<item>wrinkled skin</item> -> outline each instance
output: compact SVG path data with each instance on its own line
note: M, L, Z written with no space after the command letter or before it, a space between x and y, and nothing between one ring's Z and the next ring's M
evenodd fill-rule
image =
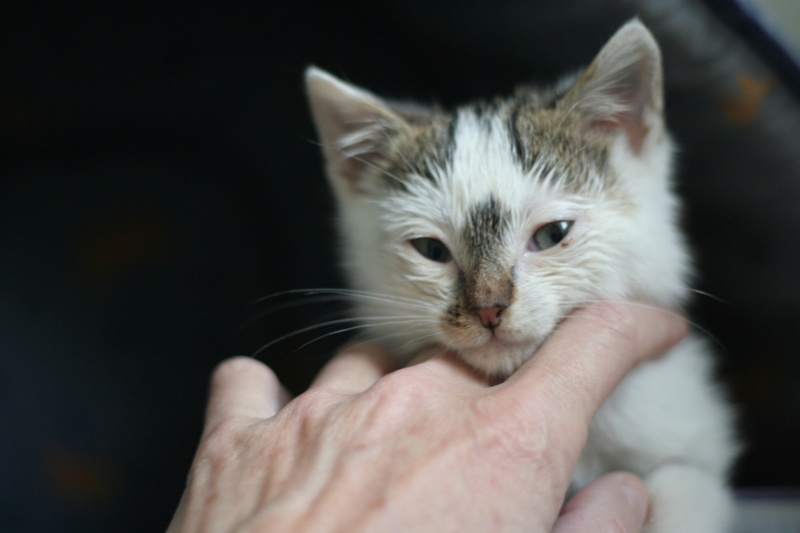
M685 323L660 311L615 304L603 304L580 310L566 320L528 362L505 382L492 385L448 353L426 353L412 366L398 369L389 354L376 345L353 345L339 353L322 371L308 391L289 402L273 372L253 359L235 358L222 363L214 373L204 432L189 476L187 488L168 531L201 532L413 531L417 532L524 531L560 533L642 531L648 512L648 497L642 481L624 472L606 475L578 492L566 505L562 503L594 413L624 375L639 362L667 349L685 334Z

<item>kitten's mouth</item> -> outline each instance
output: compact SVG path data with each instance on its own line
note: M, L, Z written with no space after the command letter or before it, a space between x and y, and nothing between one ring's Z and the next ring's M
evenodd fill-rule
M535 353L541 344L541 341L532 340L522 341L516 341L504 340L494 335L479 346L458 350L459 356L472 366L490 376L499 377L506 377L512 373Z
M512 348L525 346L529 346L536 342L532 339L528 338L519 339L519 335L501 327L486 330L489 335L485 335L485 339L481 345L485 347L490 346L505 347Z

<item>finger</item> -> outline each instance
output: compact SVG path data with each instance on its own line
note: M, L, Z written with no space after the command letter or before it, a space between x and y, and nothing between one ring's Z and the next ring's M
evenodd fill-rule
M384 348L378 344L365 342L349 345L342 349L319 373L312 384L312 388L319 387L327 387L346 394L355 394L365 390L384 375L398 368L399 364L393 356Z
M618 531L641 532L647 519L649 508L649 497L645 484L638 477L628 473L618 472L609 474L597 479L576 493L564 507L551 532L556 533L590 533Z
M561 406L569 416L583 415L581 420L588 423L602 403L621 380L637 363L661 353L676 343L685 335L687 327L683 319L668 310L623 303L603 303L578 310L563 322L537 351L503 386L503 392L515 396L516 401L523 404L536 400L538 394L549 396L552 404Z
M209 400L206 415L206 431L225 420L237 417L248 417L267 418L272 416L286 403L288 396L275 375L265 364L248 357L236 357L222 362L215 370L212 375Z

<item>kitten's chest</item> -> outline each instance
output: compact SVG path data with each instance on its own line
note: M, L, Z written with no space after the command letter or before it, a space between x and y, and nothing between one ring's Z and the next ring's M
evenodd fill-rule
M730 413L711 383L710 355L704 343L692 335L664 354L642 363L628 374L599 409L590 426L586 445L578 463L573 480L577 486L582 486L601 475L611 471L624 470L645 477L656 467L677 457L693 456L695 461L711 471L724 470L730 455L729 428Z

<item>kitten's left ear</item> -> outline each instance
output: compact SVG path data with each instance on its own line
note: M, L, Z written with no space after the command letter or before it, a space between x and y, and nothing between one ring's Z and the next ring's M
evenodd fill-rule
M663 99L661 55L658 45L652 35L640 21L634 19L623 26L609 41L566 96L565 102L569 109L580 112L587 119L587 130L613 133L624 132L634 153L640 153L645 141L652 135L658 135L663 129Z
M314 67L308 67L305 77L310 105L326 161L328 174L335 186L354 191L365 190L365 175L380 166L387 153L387 139L406 124L385 102L373 94L342 81L324 71Z

